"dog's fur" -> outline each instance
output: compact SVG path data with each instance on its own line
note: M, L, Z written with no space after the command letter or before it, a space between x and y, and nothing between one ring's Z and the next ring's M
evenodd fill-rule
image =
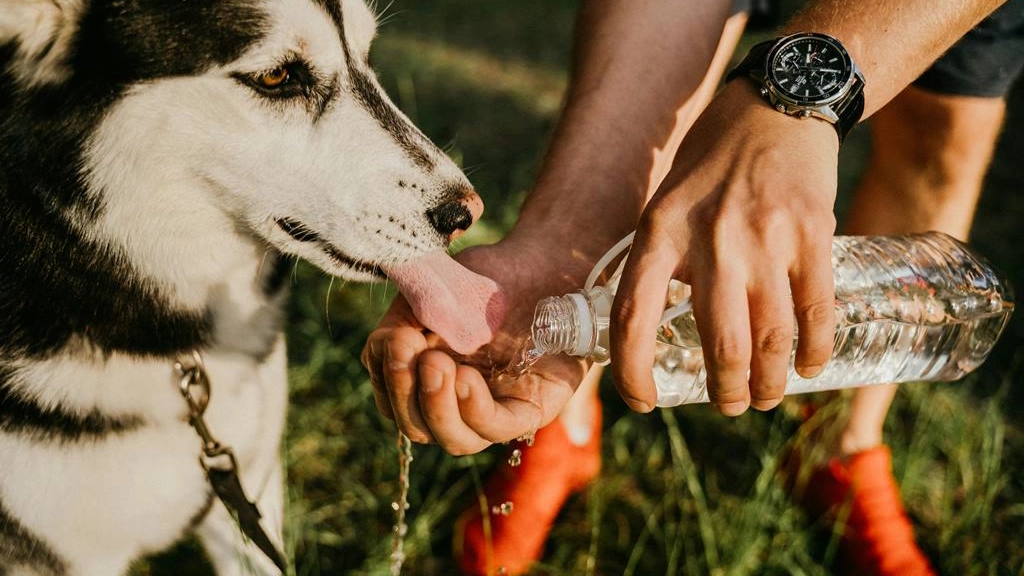
M463 174L388 101L368 67L367 56L376 22L362 0L1 0L0 5L0 574L116 576L137 556L164 548L195 528L221 574L278 572L241 535L223 506L215 501L198 461L199 439L188 424L172 361L192 350L202 350L214 389L206 420L216 435L235 450L249 496L258 502L271 538L281 543L282 481L278 451L287 397L281 308L292 255L305 258L330 273L352 280L378 280L381 266L443 249L453 229L468 226L467 199L474 196ZM259 87L259 74L283 66L290 80L277 90Z

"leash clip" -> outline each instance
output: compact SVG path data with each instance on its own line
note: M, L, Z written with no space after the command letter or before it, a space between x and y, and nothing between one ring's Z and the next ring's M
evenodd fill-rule
M210 382L201 354L198 350L193 350L190 357L180 359L175 362L174 367L180 377L179 388L189 407L190 415L202 417L209 403L211 389Z
M188 358L176 361L174 366L179 375L179 389L189 408L189 423L199 435L202 442L202 451L200 462L205 471L216 470L231 472L237 470L237 462L232 449L220 443L212 434L203 417L209 402L211 391L210 381L201 354L195 349Z

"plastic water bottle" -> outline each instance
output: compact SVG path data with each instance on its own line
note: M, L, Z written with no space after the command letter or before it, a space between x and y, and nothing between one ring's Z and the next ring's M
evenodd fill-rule
M884 383L957 380L979 366L987 357L1007 323L1013 309L1011 288L985 260L971 252L964 244L944 234L932 232L907 236L834 237L832 251L836 295L835 306L836 332L831 360L820 374L807 380L795 373L791 356L786 395ZM603 266L599 263L583 291L541 300L536 309L531 335L536 355L565 353L607 364L609 315L619 272L604 286L592 286ZM689 303L687 285L673 281L668 290L665 313L658 329L654 373L660 407L708 401L705 368L698 334ZM615 250L629 247L629 236L605 257L611 259Z

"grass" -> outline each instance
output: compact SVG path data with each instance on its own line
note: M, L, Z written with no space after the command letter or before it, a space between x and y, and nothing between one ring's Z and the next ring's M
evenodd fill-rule
M537 575L829 575L837 538L834 528L813 523L791 501L778 478L780 456L795 444L814 446L798 434L798 400L771 412L726 419L699 405L640 416L628 412L605 385L604 469L598 482L570 502L555 527ZM402 109L469 171L489 210L467 242L490 242L508 227L530 186L558 109L565 78L575 2L542 0L496 3L462 0L423 2L397 0L372 54L384 84ZM387 574L398 458L393 425L376 415L369 382L357 360L363 341L387 306L394 290L332 282L306 265L296 267L289 325L291 405L285 453L288 481L288 547L298 576ZM885 425L895 469L922 546L943 575L1024 575L1024 352L1024 315L1018 314L987 364L960 384L905 384ZM500 447L472 457L453 458L432 447L415 447L405 575L454 575L450 552L453 518L476 499L479 480L500 458ZM1018 164L1024 156L1024 85L1012 95L1007 125L978 215L972 243L1024 287L1024 197L1017 193L1024 183ZM133 575L210 574L194 541L138 564ZM864 159L864 129L844 149L840 212Z

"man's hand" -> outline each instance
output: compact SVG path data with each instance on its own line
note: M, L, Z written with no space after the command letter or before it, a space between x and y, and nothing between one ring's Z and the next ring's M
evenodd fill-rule
M708 397L724 415L740 415L750 406L764 411L780 403L784 391L794 332L794 312L800 336L796 359L797 372L806 377L819 373L831 356L834 333L834 289L830 255L835 223L833 207L836 192L838 141L834 128L823 120L794 118L775 111L760 98L751 84L737 80L728 85L696 122L682 145L671 172L644 211L616 297L611 326L612 363L620 392L633 409L645 412L654 406L656 395L651 372L655 346L654 337L664 300L643 295L663 294L671 277L691 285L695 316L701 338L708 377Z
M456 258L470 269L496 281L508 296L508 315L495 341L467 358L454 355L435 334L425 333L406 302L399 296L364 348L361 360L371 374L377 406L382 414L397 421L398 427L416 443L436 442L452 454L476 453L491 444L518 438L554 420L583 378L586 368L585 362L565 356L541 358L524 377L517 380L498 376L523 346L530 329L534 307L541 298L562 294L582 286L590 262L578 261L556 246L543 246L531 240L508 239L496 245L466 250ZM520 234L515 238L530 238L530 234Z

